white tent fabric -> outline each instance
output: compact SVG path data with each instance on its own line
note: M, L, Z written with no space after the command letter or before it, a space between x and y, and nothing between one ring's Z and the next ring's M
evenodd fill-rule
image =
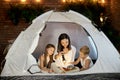
M6 57L6 62L3 70L1 74L1 76L16 76L27 75L31 75L31 74L27 72L28 68L33 64L37 64L36 60L32 55L32 54L37 46L40 36L39 37L40 32L44 29L46 21L47 22L73 22L78 24L85 28L88 33L89 33L91 37L94 41L95 45L96 45L98 54L98 58L94 66L87 70L79 72L67 74L70 75L83 74L100 73L120 73L120 56L118 52L113 45L109 40L104 34L101 30L100 33L91 23L91 21L82 15L78 13L73 11L65 12L59 12L49 11L41 15L35 19L34 19L32 24L24 31L23 30L13 44L8 53ZM58 74L46 74L40 73L36 75L60 75Z

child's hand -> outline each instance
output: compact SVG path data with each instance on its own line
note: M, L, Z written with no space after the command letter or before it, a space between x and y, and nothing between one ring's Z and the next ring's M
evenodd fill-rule
M74 62L69 62L70 64L74 64Z
M48 72L51 73L54 71L51 69L49 69Z

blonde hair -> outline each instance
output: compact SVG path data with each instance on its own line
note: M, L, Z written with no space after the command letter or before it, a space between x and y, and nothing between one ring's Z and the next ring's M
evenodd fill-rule
M86 55L87 54L88 55L90 51L89 47L88 46L84 46L80 48L80 52L84 53Z

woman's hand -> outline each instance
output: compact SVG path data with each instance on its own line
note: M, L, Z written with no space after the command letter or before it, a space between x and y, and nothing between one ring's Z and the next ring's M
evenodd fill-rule
M59 53L55 55L55 59L59 58L61 56L63 56L61 55L65 53L62 51L60 52Z
M64 51L62 51L57 54L60 56L64 54Z

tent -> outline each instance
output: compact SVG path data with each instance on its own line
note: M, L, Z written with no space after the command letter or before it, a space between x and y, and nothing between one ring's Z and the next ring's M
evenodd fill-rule
M103 32L94 27L90 20L84 16L78 13L71 10L67 12L59 12L49 11L39 16L35 19L33 20L31 25L24 31L21 32L17 38L8 52L7 56L5 57L6 61L6 62L3 69L1 73L1 76L14 76L31 75L28 70L31 66L32 65L37 64L37 59L44 49L44 48L47 43L51 43L55 45L57 44L57 39L59 34L64 32L65 33L69 34L73 46L74 45L77 49L76 58L78 55L78 51L80 47L84 45L88 45L90 48L90 57L94 60L96 61L93 67L90 68L90 69L74 73L68 73L67 75L87 74L98 73L120 73L120 57L119 53L110 41ZM38 73L36 74L33 75L60 75L60 74Z

